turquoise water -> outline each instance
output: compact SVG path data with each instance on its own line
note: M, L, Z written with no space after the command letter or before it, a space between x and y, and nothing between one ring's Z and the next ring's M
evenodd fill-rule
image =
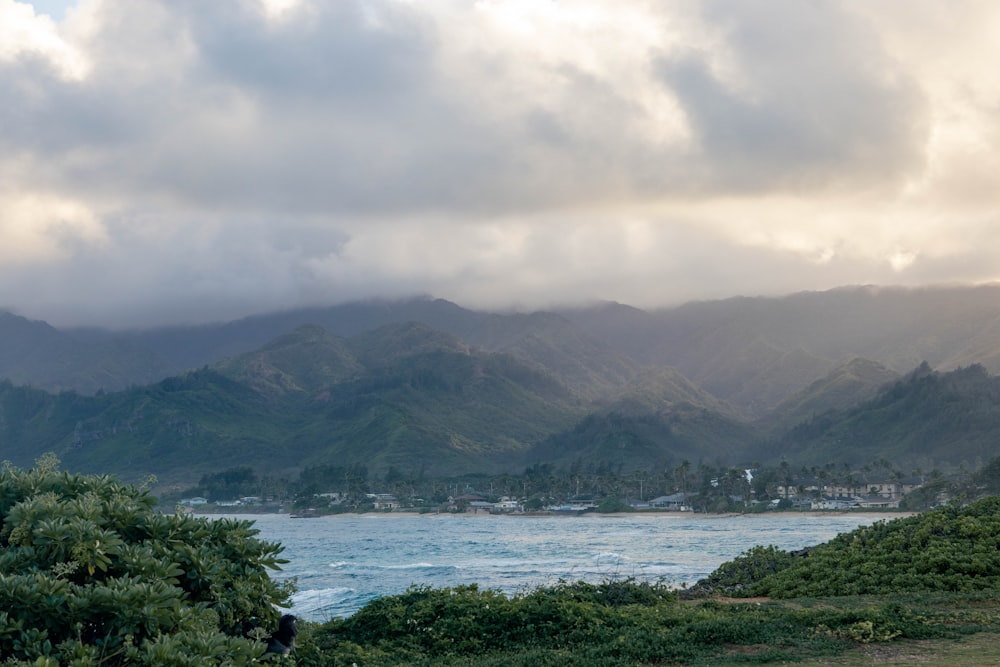
M513 594L563 580L601 581L611 578L634 577L642 581L691 584L754 545L776 545L784 549L796 549L820 543L883 517L857 514L822 516L790 514L742 516L722 516L666 513L653 515L553 517L375 514L291 520L287 515L240 516L254 520L262 538L285 545L284 557L291 561L274 578L297 577L299 590L293 601L293 612L312 621L348 616L376 597L400 593L412 585L449 586L474 583Z

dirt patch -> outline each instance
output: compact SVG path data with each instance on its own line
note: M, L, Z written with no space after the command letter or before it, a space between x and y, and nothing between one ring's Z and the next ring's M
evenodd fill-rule
M771 646L763 644L746 645L734 644L724 644L723 647L730 653L740 655L756 655L766 653L772 650Z
M929 651L920 646L918 642L910 642L905 645L874 645L864 647L863 652L874 664L899 664L910 665L930 662L933 658Z

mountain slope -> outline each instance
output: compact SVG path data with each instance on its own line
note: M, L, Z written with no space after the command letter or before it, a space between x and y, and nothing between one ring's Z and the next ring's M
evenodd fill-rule
M579 396L603 405L615 401L642 369L673 367L699 387L739 410L745 417L758 419L852 358L866 358L902 374L925 359L933 368L948 370L978 362L991 372L1000 372L1000 286L946 287L915 289L859 287L796 294L780 298L738 298L690 304L649 312L612 303L551 313L503 314L476 312L442 300L374 301L256 316L216 325L124 332L57 329L8 314L0 315L0 377L54 391L72 389L86 393L144 384L250 352L302 325L315 324L344 339L387 325L415 322L458 339L467 347L508 353L557 378Z
M948 372L934 372L925 364L871 399L851 409L827 412L797 426L769 445L770 452L795 464L820 465L830 462L854 464L862 464L885 458L899 469L946 467L963 463L973 468L996 455L996 444L1000 436L1000 378L989 375L982 366L971 366Z
M580 396L593 400L612 400L639 371L641 366L613 347L588 336L569 320L557 314L540 312L530 314L492 315L482 320L476 330L468 332L468 341L490 351L507 353L540 369L558 379Z
M336 336L347 338L390 324L417 322L460 337L485 316L441 299L412 299L396 301L366 301L326 307L304 308L252 316L225 323L191 326L166 327L147 330L116 332L103 332L103 338L121 340L152 350L169 362L176 372L213 364L223 359L256 350L276 338L305 325L316 325Z
M0 310L0 378L6 378L17 384L26 384L53 391L72 390L91 394L101 390L115 390L134 384L145 384L168 375L168 365L150 350L127 341L109 338L91 342L58 330L43 322L32 321Z
M353 355L346 340L332 335L317 325L303 325L290 334L276 338L257 351L222 361L214 367L224 375L266 393L281 393L299 391L313 393L321 390L332 384L351 378L363 370L363 366Z
M253 353L144 387L89 398L70 393L56 396L4 382L0 384L0 444L5 457L23 466L45 451L55 451L68 467L85 472L117 473L132 478L154 472L165 480L195 478L202 473L246 464L276 473L308 464L362 462L376 470L393 465L402 470L423 469L429 474L515 469L530 446L553 432L567 427L583 413L576 397L558 381L508 355L470 350L455 338L417 325L394 325L344 341L312 326L275 340Z
M733 463L744 460L755 435L746 423L719 413L685 404L678 404L654 413L624 413L615 411L589 414L572 428L549 437L530 452L532 462L543 462L589 470L608 468L625 472L669 468L683 460L696 461L710 460Z
M1000 285L976 287L885 288L848 287L821 292L805 292L784 297L743 297L694 303L643 313L615 304L563 312L589 336L626 352L640 364L675 367L695 384L741 409L747 416L759 418L791 396L852 358L867 358L901 374L926 360L932 367L947 370L979 362L993 373L1000 372Z
M666 321L677 320L692 331L688 342L708 336L745 341L756 338L778 349L799 350L827 372L851 357L871 359L899 373L905 372L926 360L933 368L952 369L972 361L997 363L1000 339L984 340L981 333L996 330L1000 309L1000 286L986 286L974 288L950 287L915 289L860 287L791 295L780 299L745 299L686 306L662 314ZM732 374L721 383L710 358L700 359L691 352L704 349L667 335L657 353L662 360L678 358L675 363L681 372L723 398L735 398L743 388L746 372ZM986 367L993 372L1000 372L999 364Z
M856 358L836 368L827 375L811 384L803 390L781 402L776 408L757 423L767 433L775 434L831 410L845 410L872 398L885 386L899 378L899 374L874 361Z
M401 470L423 470L433 474L475 471L511 470L520 465L527 448L550 433L568 426L581 411L572 395L560 383L506 355L465 354L444 350L416 354L376 369L361 378L331 387L322 398L321 416L300 433L305 439L326 441L326 446L306 456L306 464L334 461L365 464L377 468L394 466Z

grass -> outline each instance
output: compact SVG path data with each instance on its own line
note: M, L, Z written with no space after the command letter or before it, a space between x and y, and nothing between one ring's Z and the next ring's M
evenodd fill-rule
M565 667L623 667L637 665L862 665L885 664L1000 665L1000 602L989 593L918 593L781 600L717 598L680 601L661 588L624 582L599 586L566 584L510 600L472 587L439 590L418 589L368 605L357 616L315 628L312 635L319 645L315 663L300 659L300 665L366 664L370 667L397 665L439 665L445 667L534 667L546 665Z
M873 665L919 665L925 667L982 667L986 665L1000 665L1000 634L993 632L984 632L958 639L924 640L903 640L884 645L866 646L854 648L837 657L804 661L793 663L801 667L837 666L842 667L865 667ZM719 662L719 666L745 665L745 662Z
M988 593L968 595L936 594L898 597L898 602L906 606L928 633L943 635L927 639L897 637L885 641L853 642L834 655L811 655L807 650L796 660L766 660L762 647L730 645L710 663L722 667L753 664L777 665L858 667L876 665L919 665L929 667L982 667L986 665L1000 665L1000 601ZM823 600L805 599L766 603L789 609L810 609L825 608L843 611L868 608L887 598L883 596L854 596Z

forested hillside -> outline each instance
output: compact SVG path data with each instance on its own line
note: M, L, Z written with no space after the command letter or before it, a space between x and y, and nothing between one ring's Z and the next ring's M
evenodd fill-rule
M597 400L613 400L639 373L652 368L674 368L699 387L753 419L760 418L815 381L855 358L870 360L895 373L906 373L924 361L940 371L978 363L994 374L1000 370L1000 286L909 289L856 287L775 297L744 297L645 311L617 303L533 313L494 313L474 311L440 299L362 302L258 315L230 322L132 331L58 329L7 313L0 316L0 377L52 391L71 389L90 394L146 384L250 352L303 325L314 324L344 339L390 324L417 322L489 352L506 352L557 376L577 394Z
M1000 378L989 375L982 366L975 365L944 373L933 371L924 363L905 377L858 406L844 410L833 410L813 417L793 428L768 446L766 451L775 452L798 464L819 465L832 461L854 464L885 458L894 462L902 469L964 464L968 468L976 468L994 456L1000 430Z
M144 387L89 397L68 392L55 395L6 383L0 385L0 429L5 457L19 464L33 460L40 452L53 451L76 470L193 477L240 463L275 470L328 461L361 462L381 469L394 465L436 474L490 470L520 459L533 443L568 426L584 411L576 397L554 378L507 355L472 351L452 337L417 325L390 326L345 341L312 327L301 329L254 353Z
M278 331L255 347L153 382L109 390L49 392L20 381L0 380L0 455L23 465L52 450L76 470L193 477L239 463L292 470L333 462L441 474L514 471L539 463L590 469L638 470L673 467L684 461L737 467L786 461L797 466L852 465L887 459L899 470L974 467L992 458L1000 429L997 379L990 375L989 301L997 289L877 290L860 288L776 299L744 299L698 304L652 313L613 304L557 313L479 314L439 300L360 304L258 317L222 325L114 335L101 331L66 332L10 315L0 316L1 361L7 368L64 369L71 376L123 380L118 372L93 373L111 358L126 375L137 369L138 349L173 364L241 348L265 334ZM877 361L878 354L898 364L924 352L943 364L979 354L986 362L951 370L922 361L903 369ZM937 307L954 316L976 305L968 320L983 327L974 333L962 322L935 316ZM281 330L306 315L331 326L309 323ZM116 347L130 352L123 357L92 355ZM857 350L874 352L876 358L853 355Z

